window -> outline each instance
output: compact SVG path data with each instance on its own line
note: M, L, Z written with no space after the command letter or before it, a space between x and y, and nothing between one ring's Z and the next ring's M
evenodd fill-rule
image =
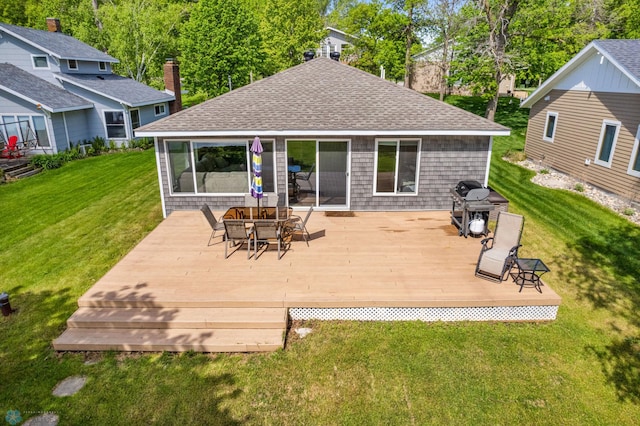
M102 71L107 71L107 67L106 62L101 62L103 61L99 62L99 70Z
M557 125L558 113L554 112L547 112L545 127L543 137L543 141L553 142Z
M401 195L413 195L417 194L418 171L420 144L419 140L380 140L376 142L376 155L374 193L380 195L396 194Z
M154 105L155 116L164 115L165 113L165 105L163 104L156 104L158 105Z
M640 177L640 146L639 148L640 142L640 125L638 128L636 135L629 165L628 170L628 174L633 176Z
M0 139L4 137L6 141L11 136L17 136L20 142L24 142L30 144L34 144L37 136L38 146L47 148L50 147L50 143L46 127L44 116L21 116L5 115L0 117Z
M617 121L604 120L603 123L596 154L595 163L607 167L611 167L611 163L621 123Z
M212 141L200 142L172 141L166 143L167 149L172 193L211 194L244 194L249 192L249 185L251 177L251 168L249 148L252 141L244 140L240 141ZM263 141L262 170L264 192L275 192L274 141Z
M78 70L78 65L77 60L69 59L68 62L68 66L69 70Z
M132 109L131 111L130 109L130 113L132 128L135 129L141 126L139 110L137 109Z
M107 133L107 138L121 139L126 138L126 131L123 111L105 111L104 114Z
M49 67L48 61L46 55L33 55L32 58L33 63L33 67L37 69L48 69Z
M42 147L50 147L50 143L46 127L45 120L43 116L33 116L32 118L34 126L33 127L38 139L38 144Z

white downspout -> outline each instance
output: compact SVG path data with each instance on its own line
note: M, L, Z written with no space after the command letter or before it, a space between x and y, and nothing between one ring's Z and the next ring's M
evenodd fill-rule
M154 146L156 157L156 161L158 177L161 202L162 208L163 218L166 218L167 216L165 201L164 195L162 178L161 169L161 162L159 150L159 142L157 137L154 137Z
M492 152L493 140L493 136L490 137L489 146L487 160L486 166L486 170L484 182L484 187L488 187L488 181L489 177L490 167Z

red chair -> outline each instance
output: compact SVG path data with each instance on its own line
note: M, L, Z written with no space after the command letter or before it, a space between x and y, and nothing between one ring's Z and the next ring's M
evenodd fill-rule
M18 158L22 156L17 146L18 142L18 138L15 134L9 137L7 146L3 150L1 154L2 158Z

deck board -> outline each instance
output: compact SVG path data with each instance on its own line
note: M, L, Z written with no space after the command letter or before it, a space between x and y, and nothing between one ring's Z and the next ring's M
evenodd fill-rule
M354 217L329 217L320 212L313 212L307 227L314 237L307 248L305 241L295 241L279 261L274 247L262 253L257 260L247 259L244 247L225 260L224 245L217 236L212 245L207 245L211 231L200 211L176 211L166 219L79 299L79 306L109 306L210 307L333 307L400 306L415 307L560 305L560 297L548 286L542 286L542 293L526 288L522 291L510 280L497 284L473 276L480 246L480 239L459 237L446 212L356 212Z

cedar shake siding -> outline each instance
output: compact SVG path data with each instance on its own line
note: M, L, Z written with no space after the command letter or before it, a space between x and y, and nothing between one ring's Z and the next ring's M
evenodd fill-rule
M426 210L445 210L451 208L451 196L449 190L461 180L471 180L484 181L486 172L488 151L490 147L490 136L442 136L402 137L402 139L421 140L418 195L373 195L374 175L375 137L366 136L335 138L335 140L351 140L350 181L350 204L346 209L357 211ZM172 194L169 187L168 166L164 140L159 137L157 147L160 164L161 189L167 215L176 210L191 210L198 209L206 202L213 210L224 210L233 205L244 205L244 196L199 195L189 194ZM279 199L279 205L285 205L287 194L287 175L283 166L286 162L285 137L281 136L270 138L266 136L262 140L275 140L276 160L276 188ZM287 137L286 140L310 139L308 135L304 137ZM251 135L237 139L252 139ZM193 141L199 140L195 138L185 138Z
M542 99L531 106L526 139L525 152L528 157L545 165L583 180L588 183L622 196L637 199L640 192L640 178L628 174L628 169L636 136L640 122L640 95L636 94L575 91L552 90L548 93L549 101ZM595 163L595 159L604 119L621 123L619 132L611 160L611 168ZM542 140L548 112L558 113L553 142ZM590 159L590 165L585 165L586 159Z

